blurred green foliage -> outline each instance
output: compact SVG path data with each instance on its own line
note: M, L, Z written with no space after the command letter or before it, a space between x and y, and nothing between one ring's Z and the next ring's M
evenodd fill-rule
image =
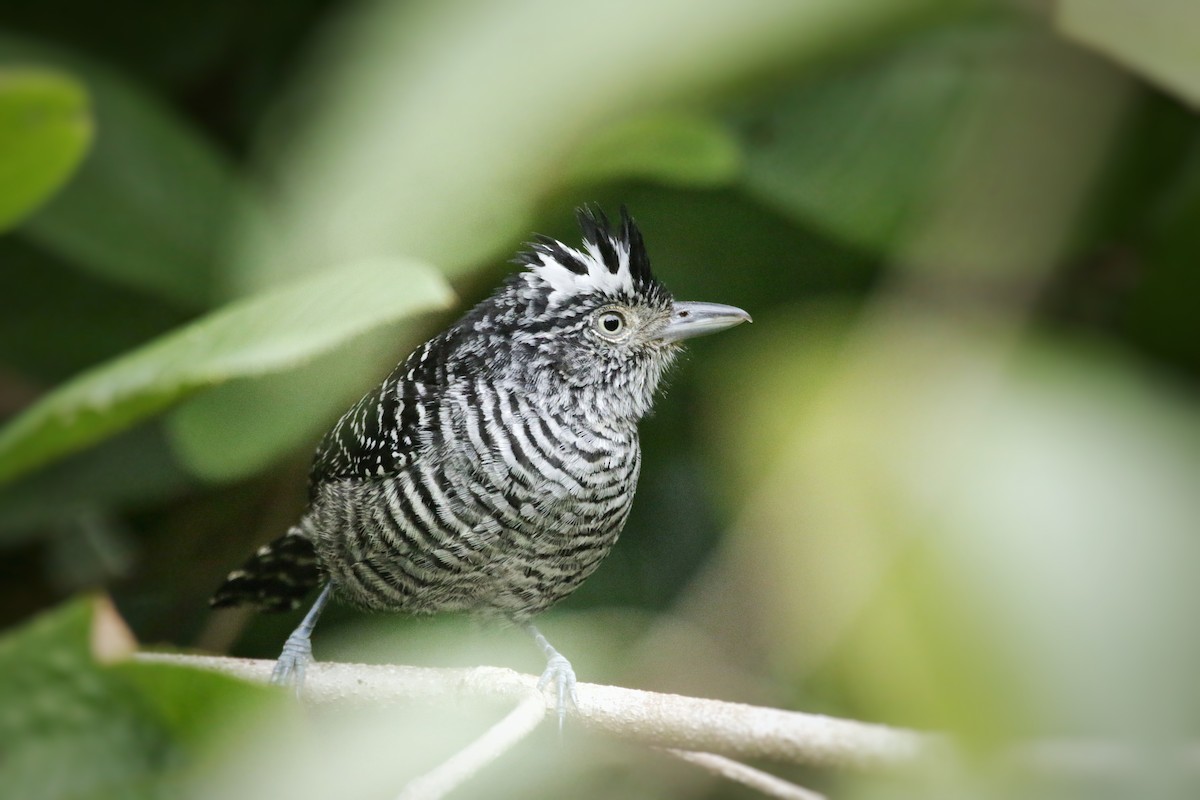
M0 73L0 147L4 155L0 184L6 188L0 208L0 230L7 229L34 209L65 180L83 155L90 140L91 128L86 95L81 86L68 77L45 71L8 69Z
M349 266L281 290L229 305L122 358L116 359L63 385L9 425L0 436L0 482L123 429L197 391L236 379L286 370L388 321L449 302L451 294L438 274L422 264L381 262Z
M95 654L109 647L120 647L121 630L110 628L112 608L83 598L41 617L0 641L0 670L5 676L0 692L0 777L9 796L35 800L66 797L119 798L171 796L187 785L187 772L198 767L204 756L226 742L246 721L269 713L291 715L276 692L211 673L121 660L106 663Z
M85 645L91 611L77 604L28 624L26 618L82 591L107 588L140 641L272 657L293 621L208 615L204 597L254 546L282 532L302 510L307 459L322 430L420 340L491 289L533 230L574 240L573 206L628 204L644 229L657 272L678 297L738 304L754 313L755 326L696 343L643 432L645 461L638 501L620 547L546 626L583 678L957 731L979 759L1017 739L1101 736L1152 750L1107 783L1086 775L1033 785L988 766L872 782L804 775L843 796L1186 796L1196 787L1169 754L1199 733L1195 608L1200 434L1195 388L1200 366L1200 132L1194 10L1182 2L1137 11L1119 2L868 0L614 2L601 7L537 0L443 4L423 2L104 3L59 0L8 8L0 43L0 607L8 700L0 704L0 785L30 786L21 797L215 795L272 784L285 752L218 753L211 713L268 715L257 694L189 673L94 664ZM533 648L479 654L462 643L490 635L443 623L372 620L335 608L317 633L318 656L451 663L493 660L534 670ZM538 784L532 749L482 795L723 795L733 790L639 761L640 784L616 777L636 755L598 745L586 755L569 746ZM346 747L326 754L330 775L360 775L366 797L425 756L373 772ZM321 781L303 770L286 783L290 797L320 795ZM43 766L70 759L69 775Z

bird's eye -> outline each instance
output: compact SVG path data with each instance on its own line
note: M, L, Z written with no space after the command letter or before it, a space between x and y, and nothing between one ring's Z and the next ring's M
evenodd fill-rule
M609 310L601 314L596 320L596 328L599 333L606 338L619 338L626 328L627 324L625 317L622 313L614 310Z

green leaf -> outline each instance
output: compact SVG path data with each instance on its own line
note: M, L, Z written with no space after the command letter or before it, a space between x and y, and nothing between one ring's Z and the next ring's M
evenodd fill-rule
M117 797L120 790L143 782L164 769L177 756L157 721L144 711L135 693L96 664L89 649L92 626L92 604L79 602L39 618L0 641L0 744L0 783L11 796L24 798Z
M139 509L179 494L195 483L176 461L165 435L158 426L142 426L118 435L89 450L74 454L44 469L7 484L0 484L0 547L11 546L28 540L31 536L60 533L65 528L108 508Z
M1194 107L1200 106L1200 47L1197 43L1197 33L1200 29L1200 4L1186 0L1155 3L1149 6L1124 0L1062 0L1057 6L1057 24L1066 35L1113 58L1148 80L1175 94Z
M675 113L637 117L605 128L579 148L571 157L566 178L570 182L583 183L622 178L644 178L670 185L709 187L728 183L736 177L741 161L739 143L722 124L708 117Z
M399 331L395 325L382 327L290 371L253 379L234 381L188 400L166 419L174 452L194 475L209 481L230 481L251 477L301 446L311 448L333 421L363 394L365 388L381 380L404 354L396 345L412 339L410 327L401 322Z
M1155 353L1168 356L1178 365L1189 365L1194 369L1200 369L1200 319L1195 312L1195 298L1200 295L1200 231L1200 137L1192 135L1190 157L1173 165L1172 174L1165 179L1160 201L1151 208L1148 229L1141 235L1145 242L1146 268L1143 275L1131 289L1123 323L1132 338Z
M0 68L0 233L12 227L33 211L66 181L85 153L92 136L92 122L89 111L87 93L83 86L68 76L46 70L32 69Z
M746 155L744 186L752 196L792 216L872 251L886 251L895 243L911 213L918 210L937 174L936 167L958 118L961 100L980 76L970 65L992 43L967 29L957 28L921 37L895 51L815 80L804 80L765 103L736 117Z
M881 57L840 69L819 80L803 82L738 116L747 155L744 186L754 197L808 225L814 225L858 247L930 269L950 268L977 281L990 272L989 279L1022 280L1053 261L1069 240L1083 184L1089 183L1119 124L1129 87L1118 72L1024 19L983 17L922 33ZM1013 122L1027 117L1039 120L1037 130ZM1012 236L1016 225L1024 226L1025 236ZM985 231L996 240L979 245ZM1029 219L1041 220L1043 228L1026 224Z
M278 693L211 673L166 665L130 663L102 664L92 655L92 643L100 633L97 602L77 601L39 617L0 640L0 754L0 781L6 796L28 800L82 798L174 797L189 769L218 748L248 714L287 710Z
M838 55L923 18L960 6L959 0L813 0L781 3L776 0L712 0L699 12L685 0L662 3L615 0L598 9L585 4L522 0L505 4L378 4L365 6L320 50L322 57L299 79L307 102L288 127L265 139L279 202L271 211L273 235L258 237L241 252L234 279L252 287L273 283L304 271L380 253L401 253L442 265L451 275L473 268L528 233L537 205L573 175L576 156L590 160L589 177L602 178L592 137L661 108L711 103L730 83L780 66ZM661 153L637 157L637 169L677 180L692 169ZM690 130L688 140L715 151L715 138ZM612 174L628 174L630 164L608 159Z
M171 306L150 300L146 296L74 268L17 235L0 237L0 358L9 372L30 382L34 387L58 384L86 368L116 356L174 328L192 317Z
M403 261L375 261L328 272L288 288L236 302L127 355L92 370L52 392L0 432L0 480L10 478L68 452L77 450L166 408L201 389L236 379L290 369L376 326L450 303L451 291L435 271L421 264Z
M219 292L214 285L215 267L222 254L230 224L243 218L249 206L227 161L202 136L160 103L117 74L89 60L8 36L0 36L0 64L39 64L69 72L88 87L98 132L94 147L71 182L22 227L22 233L49 250L106 279L153 293L185 308L205 308Z

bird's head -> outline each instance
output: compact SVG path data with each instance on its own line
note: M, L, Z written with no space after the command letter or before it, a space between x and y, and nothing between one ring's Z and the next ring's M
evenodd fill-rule
M602 211L584 207L576 212L584 236L581 249L540 235L514 261L528 269L512 276L503 288L476 311L476 331L482 326L506 341L508 351L497 365L518 376L539 396L575 396L563 402L599 402L611 406L607 412L637 419L649 411L655 391L685 339L727 328L751 319L745 311L728 305L677 301L653 275L641 232L623 206L618 229L614 230Z

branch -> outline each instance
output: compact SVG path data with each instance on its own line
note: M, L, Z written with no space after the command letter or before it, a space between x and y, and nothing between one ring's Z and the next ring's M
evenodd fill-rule
M431 771L409 782L399 796L398 800L430 800L443 797L489 763L514 746L535 729L545 716L547 710L545 699L533 690L520 702L516 708L476 740Z
M770 797L785 800L826 800L825 796L734 760L719 755L670 749L665 751L687 762L695 765L725 779L745 785Z
M578 705L570 715L582 725L627 740L668 749L714 753L738 759L764 759L815 766L868 770L897 767L921 759L940 747L940 736L824 716L705 699L580 683ZM537 678L501 668L447 669L327 663L315 663L308 667L304 697L312 703L354 703L371 706L417 700L466 699L517 704L536 691ZM258 682L268 681L273 661L183 655L140 653L137 660L211 670Z

